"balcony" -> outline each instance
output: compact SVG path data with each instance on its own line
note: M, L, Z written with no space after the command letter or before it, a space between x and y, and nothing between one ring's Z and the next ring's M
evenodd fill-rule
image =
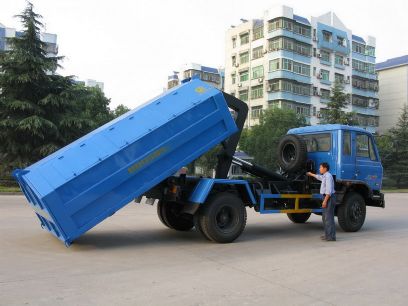
M298 95L291 92L282 91L279 91L275 92L268 92L268 101L275 100L287 100L305 104L311 104L311 96L308 96Z
M283 36L287 37L292 38L301 42L307 43L308 44L312 44L312 38L301 35L285 29L278 29L267 33L267 39L271 39L276 37Z
M378 92L373 91L369 90L360 89L358 88L352 87L352 94L353 94L366 97L374 98L378 98Z
M354 105L352 105L351 110L357 113L357 114L361 114L374 116L378 116L379 114L377 109L370 108L366 107L362 107Z
M278 79L282 79L282 78L294 80L298 82L309 84L312 84L311 77L301 75L290 71L284 70L276 70L278 71L268 72L267 79L269 80Z

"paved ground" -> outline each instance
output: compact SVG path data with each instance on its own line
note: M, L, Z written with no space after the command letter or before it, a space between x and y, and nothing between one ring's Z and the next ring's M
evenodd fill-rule
M319 216L313 216L306 225L294 225L283 215L261 216L249 210L247 229L234 244L223 245L206 242L197 232L180 233L165 228L159 223L154 207L143 205L130 205L89 232L68 248L39 227L36 218L22 196L0 196L0 305L283 305L407 305L408 295L408 194L386 194L387 209L368 208L367 221L362 230L356 233L344 233L338 230L338 243L329 243L320 241L322 226Z

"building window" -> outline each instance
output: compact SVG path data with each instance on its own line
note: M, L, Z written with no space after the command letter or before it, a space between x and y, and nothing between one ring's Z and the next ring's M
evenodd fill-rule
M335 82L338 83L342 83L340 84L344 83L344 76L343 74L335 73Z
M297 114L305 116L310 116L310 106L306 106L301 104L287 101L282 101L281 104L283 109L290 109L296 112Z
M240 82L243 82L248 80L249 78L249 71L247 70L243 70L245 71L241 71L239 74Z
M290 92L299 95L311 96L311 86L307 84L299 83L294 81L286 80L276 80L269 83L269 90L273 92L282 91Z
M269 70L270 72L278 70L280 70L280 59L274 59L269 62Z
M235 48L236 46L236 37L233 37L232 40L232 47Z
M264 69L263 65L259 65L261 66L253 67L252 70L252 79L260 78L264 76Z
M236 66L236 56L234 56L236 55L232 56L231 60L232 58L232 65L235 66Z
M263 31L264 33L264 27L262 26L259 27L253 29L253 40L256 40L264 37Z
M278 29L282 28L282 19L275 19L268 22L268 30L269 32L274 31Z
M259 86L255 86L251 87L251 99L255 99L262 98L263 96L263 85L257 85Z
M299 42L290 38L282 37L278 37L280 38L275 38L268 41L268 47L269 51L274 51L283 49L285 50L292 51L305 56L311 56L311 47L310 45Z
M261 106L255 106L251 107L251 118L254 119L258 119L260 116L262 112L262 108L264 107Z
M233 84L237 83L236 82L236 74L235 73L231 74L232 85Z
M353 41L352 44L352 51L357 53L364 54L365 54L365 45L363 44L358 43Z
M366 55L375 57L375 48L371 46L366 46Z
M263 57L263 46L259 46L261 47L254 48L252 51L252 60L257 59Z
M311 28L306 26L301 25L297 23L295 23L293 27L293 32L299 35L305 36L307 37L311 37Z
M239 99L243 101L248 101L248 90L243 90L239 92Z
M330 90L324 89L320 89L321 98L324 99L329 100L330 98Z
M241 34L240 37L240 44L243 45L249 43L249 33L243 33L245 34Z
M323 61L330 62L330 52L323 50L320 51L321 56L321 60Z
M343 66L344 60L343 56L336 54L335 57L335 64L338 65Z
M248 63L249 61L249 52L247 51L248 52L244 52L239 55L240 57L240 64Z
M331 42L332 37L332 33L328 31L323 30L322 32L323 34L323 40L327 42Z
M345 44L345 38L340 36L337 36L337 42L339 46L343 46L343 47L347 46Z
M280 58L282 59L277 59L269 61L269 71L273 71L282 69L285 70L291 71L295 73L310 77L310 66L308 65L293 61L285 58Z
M285 58L282 58L282 69L285 70L292 71L292 63L294 63L290 60Z
M329 76L330 74L328 70L324 70L322 68L320 72L321 76L321 79L327 81L331 80L330 79Z

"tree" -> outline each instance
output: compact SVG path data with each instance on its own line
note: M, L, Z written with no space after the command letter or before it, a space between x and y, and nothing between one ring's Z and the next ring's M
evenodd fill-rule
M259 125L256 125L249 129L245 129L242 133L239 145L241 150L254 157L254 161L267 168L272 169L277 169L276 149L279 141L282 136L286 134L289 129L301 126L306 126L305 117L297 115L294 111L285 109L275 108L270 108L263 112L261 116Z
M386 137L390 139L385 146L380 146L380 152L382 147L386 149L382 152L386 152L384 163L385 172L391 179L395 180L397 188L408 187L408 106L404 105L401 115L395 127L391 129Z
M114 118L118 117L128 112L129 111L131 111L129 110L131 109L126 106L122 104L120 104L113 110L113 114Z
M327 108L322 112L323 117L322 123L332 124L336 124L357 125L358 123L355 112L345 112L345 108L347 107L348 95L344 91L344 87L342 83L336 81L332 89L330 98L330 102L327 104Z
M16 16L21 20L23 27L23 36L7 39L12 50L0 53L0 155L3 163L10 167L23 167L42 158L100 125L112 118L109 114L108 101L100 90L86 88L76 84L71 76L66 77L54 74L62 57L48 57L45 50L46 44L40 40L41 16L35 13L32 5L29 1L27 6L21 14Z

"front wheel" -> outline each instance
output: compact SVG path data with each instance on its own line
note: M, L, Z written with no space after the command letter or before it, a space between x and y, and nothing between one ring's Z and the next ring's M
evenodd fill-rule
M196 217L199 224L196 228L208 239L220 243L229 243L238 238L245 228L247 217L245 205L240 198L228 192L213 195L205 202L198 212Z
M192 215L184 214L181 211L183 206L175 202L168 202L160 200L157 205L157 211L160 221L166 226L173 229L180 231L187 231L193 228L194 224Z
M287 215L290 220L294 223L304 223L310 218L311 214L312 213L288 213Z
M337 212L338 222L341 228L346 232L355 232L361 229L364 223L366 215L366 207L364 199L359 193L351 192L346 195L342 204L338 206Z

